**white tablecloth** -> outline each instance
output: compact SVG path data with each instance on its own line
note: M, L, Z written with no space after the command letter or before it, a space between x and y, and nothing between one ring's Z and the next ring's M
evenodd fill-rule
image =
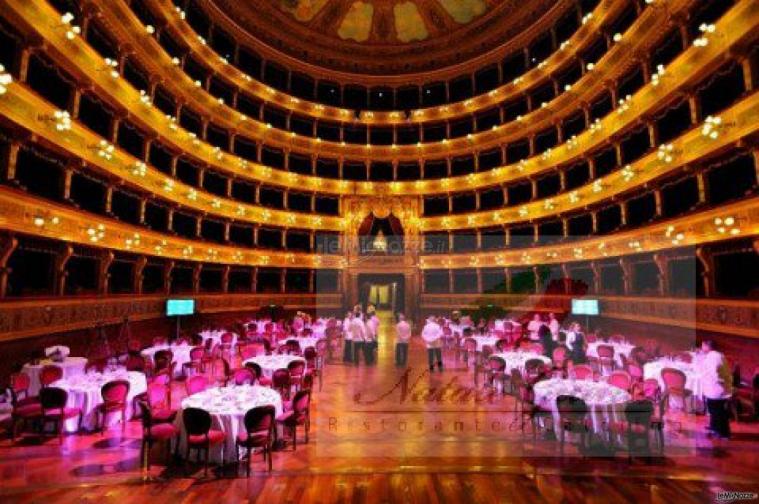
M173 352L173 361L175 364L175 376L178 376L182 374L182 370L183 364L190 362L190 351L194 348L192 345L184 344L177 345L173 344L171 345L159 345L147 348L142 351L141 355L146 358L153 359L155 354L156 353L161 350L169 350Z
M506 374L510 373L512 369L518 369L523 375L525 372L525 363L531 359L539 359L546 364L551 364L551 359L543 355L532 352L518 351L508 351L510 352L496 353L492 355L502 358L506 363Z
M75 375L55 382L53 386L61 388L68 392L68 407L80 408L83 414L81 427L86 430L92 430L97 427L98 415L96 409L103 401L101 393L101 387L110 381L126 379L131 384L127 400L127 420L134 415L133 406L134 397L145 392L147 388L146 376L142 373L133 371L128 372L123 368L114 371L107 371L103 373L94 373ZM67 421L64 428L66 432L74 432L77 428L77 417ZM121 417L119 413L110 413L106 421L109 426L119 421Z
M561 395L571 395L583 399L587 404L592 425L592 431L601 435L605 423L623 420L625 404L631 400L630 394L623 390L603 382L596 382L583 380L559 379L550 379L538 382L534 385L535 403L542 408L553 412L554 425L559 425L559 414L556 402L556 398Z
M621 368L624 364L621 355L628 359L632 350L635 348L635 345L626 342L620 343L608 343L601 341L596 341L588 344L586 354L589 357L598 358L598 345L604 345L614 347L614 359L617 366Z
M181 404L182 409L193 407L204 409L212 415L212 429L225 432L224 457L227 462L236 460L236 446L235 442L237 435L245 430L244 417L247 411L257 406L274 405L276 415L282 414L282 401L279 393L270 388L258 386L244 385L220 388L215 387L193 395L184 399ZM180 455L184 456L186 448L186 434L184 428L182 414L178 414L176 424L181 433L179 441ZM211 460L217 463L221 462L221 446L215 446L209 455Z
M696 362L690 363L674 360L665 357L645 364L643 370L645 379L653 378L657 379L662 390L666 388L663 380L661 376L661 371L665 368L674 368L684 372L686 379L685 388L691 391L695 397L700 397L703 393L703 382L701 370Z
M308 347L312 347L316 348L317 342L323 338L317 337L299 337L297 338L287 338L284 340L285 342L292 339L298 341L302 352L304 350Z
M63 378L66 378L83 374L88 360L83 357L67 357L61 362L57 362L47 359L43 359L37 364L28 363L23 366L22 371L28 375L30 379L29 396L37 396L41 387L39 379L39 375L42 368L46 365L55 365L63 368Z
M494 351L496 343L502 338L500 338L493 336L471 336L477 343L477 351L482 351L484 346L490 346ZM462 337L461 342L461 346L464 347L466 339Z
M301 361L305 363L305 360L301 357L290 355L262 355L253 357L244 361L243 365L249 362L254 362L260 366L263 374L266 378L271 378L274 371L278 369L286 369L291 362L296 361Z

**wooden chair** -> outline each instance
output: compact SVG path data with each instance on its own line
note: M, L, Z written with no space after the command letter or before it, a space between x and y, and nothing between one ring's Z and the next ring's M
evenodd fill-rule
M162 442L166 442L166 451L167 465L169 464L171 452L171 440L175 438L179 432L174 426L172 422L156 421L153 417L151 408L144 401L138 402L141 412L142 431L141 452L140 457L141 463L141 467L145 467L149 472L150 468L150 458L149 454L152 447L155 443Z
M251 453L254 448L261 448L262 450L264 461L268 463L268 471L271 472L272 468L272 446L275 422L275 410L273 405L254 407L246 412L244 419L245 432L240 433L236 440L236 445L239 461L239 449L243 448L247 451L246 473L249 478L250 475Z
M40 390L40 401L42 412L42 430L47 423L54 423L54 431L57 431L61 444L63 440L64 425L66 421L72 418L78 418L78 422L77 433L81 427L82 413L79 408L67 407L68 397L68 392L60 388L48 386Z
M125 430L127 420L126 416L127 400L130 388L130 382L127 380L114 380L104 384L101 388L101 394L103 401L98 408L98 417L102 416L102 420L100 423L100 431L102 436L104 434L107 417L109 413L120 413L122 422L122 434Z
M291 409L284 412L276 418L276 422L282 425L286 432L288 431L292 433L293 450L295 451L297 447L297 426L303 426L305 433L305 443L309 443L310 419L310 407L311 393L310 389L305 389L297 392L294 397L291 404Z
M224 444L226 436L223 431L212 429L212 417L208 411L198 408L187 408L183 410L183 422L186 434L186 449L185 460L189 460L190 455L192 450L195 450L198 461L202 452L204 455L204 475L207 476L210 456L210 447L221 444L222 458L221 466L224 467Z

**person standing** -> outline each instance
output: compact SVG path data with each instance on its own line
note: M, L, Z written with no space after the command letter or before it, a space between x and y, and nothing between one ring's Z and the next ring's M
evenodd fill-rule
M355 366L359 364L360 355L363 351L364 347L364 342L366 335L366 329L361 314L356 315L355 313L351 320L350 327L351 338L353 343L353 362Z
M343 363L349 363L353 361L353 347L352 334L350 328L351 323L353 315L352 312L347 312L343 321L342 326L344 340Z
M730 435L729 414L729 401L733 392L731 371L724 354L716 350L714 342L706 340L702 342L703 359L702 364L703 395L705 396L710 417L709 432L723 439L729 439Z
M396 326L396 337L395 360L396 366L407 367L408 347L411 335L411 328L403 313L398 314L399 323Z
M434 365L436 361L440 372L443 370L441 344L443 332L441 327L438 323L434 316L430 316L427 321L422 331L421 335L427 347L428 359L429 367L430 371L434 371Z
M527 328L529 335L529 339L533 341L539 341L538 332L539 330L544 324L539 313L535 313L532 320L528 323Z
M367 315L366 327L365 330L364 353L365 363L368 365L374 365L374 360L375 352L377 345L377 333L379 324L379 320L376 314Z
M549 317L548 326L552 335L554 341L557 341L559 333L560 328L560 324L556 317L554 313L549 313Z

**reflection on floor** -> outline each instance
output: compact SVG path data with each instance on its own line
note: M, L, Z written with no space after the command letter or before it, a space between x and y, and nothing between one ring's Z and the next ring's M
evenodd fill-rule
M667 425L667 447L664 456L628 462L625 452L584 457L571 445L560 459L557 442L542 434L534 438L529 428L523 433L515 417L512 397L475 393L471 370L455 359L454 351L445 352L443 372L427 372L425 349L417 337L411 344L408 369L395 368L393 323L388 314L382 314L377 366L345 364L336 354L325 371L323 390L315 393L311 443L275 453L273 473L267 474L262 460L255 456L250 479L232 463L205 480L192 464L185 468L181 462L166 468L158 448L153 454L154 465L148 475L139 469L140 423L130 422L123 437L117 426L104 435L89 434L66 437L61 447L55 438L42 443L30 436L13 446L9 440L0 441L0 502L67 502L94 501L143 502L160 495L163 502L249 499L262 502L472 502L713 502L717 490L756 491L759 478L759 429L755 424L733 424L735 436L731 441L712 441L704 436L705 416L673 415ZM175 384L174 399L176 406L184 395L183 384Z

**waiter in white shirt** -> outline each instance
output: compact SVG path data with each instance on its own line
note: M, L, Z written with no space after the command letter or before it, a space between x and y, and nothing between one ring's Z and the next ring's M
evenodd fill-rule
M535 313L533 319L528 323L527 328L529 335L530 340L534 341L538 341L538 332L540 328L544 324L539 313Z
M342 323L342 328L344 341L344 345L343 362L348 363L353 362L353 348L352 335L350 330L350 326L353 314L351 312L347 312L344 319Z
M368 366L374 364L375 351L377 347L377 333L379 324L379 320L376 314L372 313L371 315L367 314L368 319L365 325L364 354L365 362Z
M709 430L711 435L726 439L730 438L729 411L729 402L733 392L731 372L724 354L716 350L714 342L705 339L702 343L702 351L705 355L702 360L702 376L703 394L706 399L710 420Z
M403 367L407 366L408 346L411 335L411 327L403 314L399 313L398 317L399 321L396 327L396 337L395 360L396 366Z
M557 342L560 328L560 325L554 313L549 313L549 319L548 326L551 332L553 340Z
M350 329L351 339L353 343L353 362L355 366L359 364L360 355L363 351L364 347L364 342L366 334L366 330L365 325L362 319L362 314L354 314L352 320L351 318Z
M438 368L441 373L443 369L442 360L442 353L441 349L443 332L441 327L437 322L434 316L430 316L427 320L421 334L422 338L427 346L429 369L433 372L435 362L437 362Z

